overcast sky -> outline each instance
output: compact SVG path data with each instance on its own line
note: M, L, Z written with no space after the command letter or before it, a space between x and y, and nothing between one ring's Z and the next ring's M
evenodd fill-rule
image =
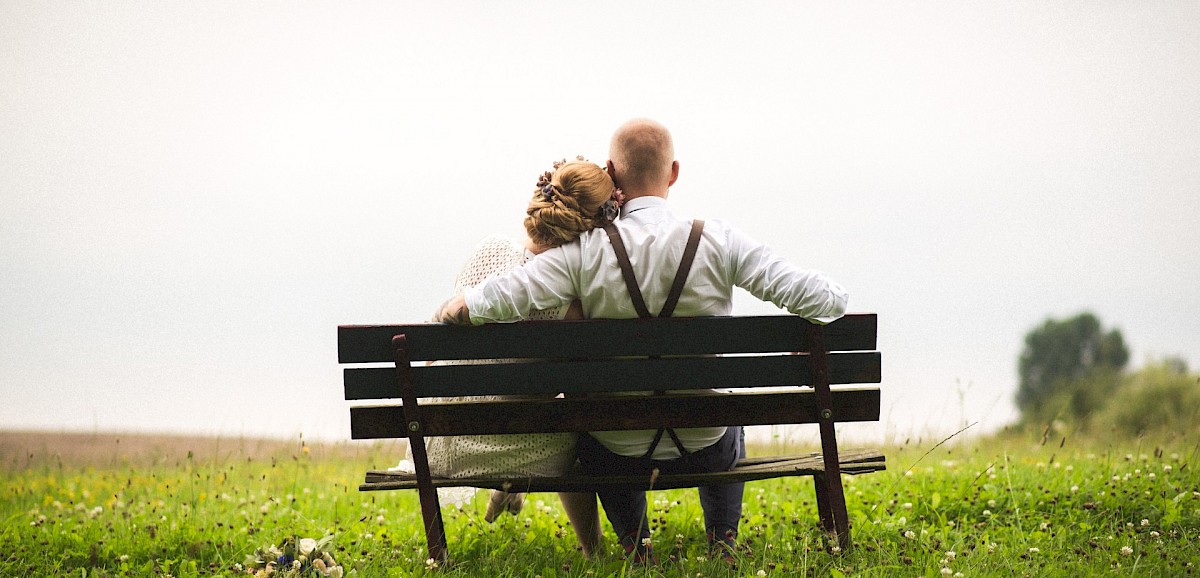
M851 310L879 312L884 368L884 425L869 435L933 434L978 421L977 431L993 430L1014 419L1015 364L1026 332L1046 319L1089 310L1124 333L1135 366L1169 355L1200 363L1200 2L828 3L306 2L53 2L0 0L0 389L0 428L172 432L346 439L349 419L335 350L337 324L423 321L450 292L455 274L481 236L518 233L534 180L555 159L581 154L603 163L612 129L633 116L657 118L673 131L683 172L669 199L681 214L728 220L800 265L825 271L851 290ZM776 313L741 293L735 313Z

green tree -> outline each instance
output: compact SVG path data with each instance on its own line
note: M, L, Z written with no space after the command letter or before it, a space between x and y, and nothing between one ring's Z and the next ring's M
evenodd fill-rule
M1089 311L1064 320L1049 319L1026 335L1024 348L1018 360L1019 383L1016 399L1017 406L1026 420L1065 410L1073 417L1085 417L1098 408L1119 382L1114 376L1119 376L1128 361L1129 353L1119 329L1104 331L1098 318Z

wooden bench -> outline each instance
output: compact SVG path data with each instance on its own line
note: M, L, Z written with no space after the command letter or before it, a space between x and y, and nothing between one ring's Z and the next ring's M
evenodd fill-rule
M462 486L519 491L592 491L608 484L655 490L791 476L813 476L821 526L842 550L851 548L850 527L840 475L884 470L884 457L876 450L838 452L834 423L879 420L879 386L830 388L830 384L879 384L881 377L881 354L876 350L876 314L852 314L823 327L794 316L726 317L567 321L536 321L468 327L428 324L338 327L339 362L358 365L343 368L346 400L394 400L388 404L351 407L352 439L407 438L413 449L415 475L371 470L359 490L418 489L430 557L444 561L448 553L436 487ZM442 478L429 475L423 437L483 434L510 434L804 423L819 423L822 452L809 455L753 457L741 461L734 470L707 474L646 476L601 476ZM498 395L536 396L525 400L465 403L420 403L422 397ZM675 390L719 388L732 392L710 395L615 396L595 395L665 388ZM520 359L507 364L426 365L427 360Z

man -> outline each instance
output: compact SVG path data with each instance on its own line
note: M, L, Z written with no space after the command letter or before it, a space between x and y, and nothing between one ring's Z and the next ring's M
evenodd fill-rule
M682 270L684 281L673 314L686 317L730 315L733 289L734 285L805 318L826 324L844 314L848 295L841 287L819 273L798 269L739 231L718 220L707 221L693 234L693 222L676 217L667 206L668 189L678 180L679 168L668 129L649 119L634 119L619 127L612 137L607 171L627 199L618 220L607 231L593 228L574 242L548 251L510 273L487 281L444 304L437 317L442 322L473 324L520 319L533 310L549 308L580 299L586 318L630 318L659 312L667 301L687 245L695 244L690 270ZM635 473L659 469L661 473L730 470L745 450L740 428L716 427L654 431L594 432L579 439L579 459L585 471ZM605 490L598 495L625 551L643 560L651 558L645 492ZM699 488L709 545L728 558L735 543L741 510L743 483ZM635 304L634 287L640 290L641 306Z

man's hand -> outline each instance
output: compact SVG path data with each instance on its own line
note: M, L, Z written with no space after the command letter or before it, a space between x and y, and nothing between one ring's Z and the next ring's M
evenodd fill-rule
M433 317L433 321L444 323L459 325L471 325L469 314L463 295L460 294L453 297L442 304L435 313Z

